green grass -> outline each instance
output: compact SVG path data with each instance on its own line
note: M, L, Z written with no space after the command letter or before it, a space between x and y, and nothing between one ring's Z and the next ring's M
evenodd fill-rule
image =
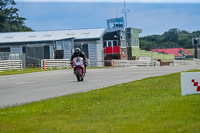
M22 71L16 70L8 70L0 72L0 76L9 75L23 74L27 73L31 73L45 71L60 70L62 69L54 68L52 69L48 68L45 70L41 70L41 68L23 68L23 70ZM70 68L61 68L64 69L72 69Z
M42 71L41 68L25 68L21 71L17 70L8 70L0 72L0 76L9 75L22 74L29 73L38 72Z
M106 132L121 133L136 133L147 132L156 133L160 132L169 133L177 132L184 133L199 133L200 129L200 95L195 95L181 96L181 92L180 73L170 74L170 75L148 78L124 84L112 86L97 90L78 94L73 94L56 98L41 101L14 107L2 109L0 109L0 132L5 133L14 133L18 132L23 133L61 133L59 132L68 133L84 132L87 133L102 133ZM194 71L200 71L199 69Z

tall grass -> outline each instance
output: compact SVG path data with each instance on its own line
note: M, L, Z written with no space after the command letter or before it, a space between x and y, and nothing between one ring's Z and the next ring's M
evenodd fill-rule
M23 133L31 132L36 133L40 132L45 133L68 132L72 133L77 132L97 133L112 132L116 133L120 132L124 133L141 132L150 132L154 133L161 132L180 132L187 133L185 132L198 133L200 130L200 95L195 95L181 96L180 73L170 74L170 75L148 78L124 84L112 86L97 90L78 94L73 94L23 105L4 109L0 109L0 132L7 133L13 132L14 133L18 132Z

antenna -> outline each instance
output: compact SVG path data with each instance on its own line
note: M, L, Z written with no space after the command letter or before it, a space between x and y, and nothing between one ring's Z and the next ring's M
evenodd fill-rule
M126 27L127 29L127 14L131 11L128 9L126 9L126 4L125 0L124 1L124 9L122 9L122 13L125 15Z

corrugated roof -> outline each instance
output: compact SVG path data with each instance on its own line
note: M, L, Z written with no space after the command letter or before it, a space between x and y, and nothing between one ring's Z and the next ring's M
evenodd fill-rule
M31 32L16 32L0 33L0 43L5 43L22 42L27 42L44 41L49 41L65 39L69 38L80 39L85 39L100 38L104 33L106 29L104 28L98 28L94 29L86 29L68 30L53 31L49 31Z
M185 53L190 56L191 55L188 51L183 48L170 48L166 49L151 49L152 52L157 52L162 53L163 52L165 54L174 54L174 56L180 56L179 53L180 50L184 52Z

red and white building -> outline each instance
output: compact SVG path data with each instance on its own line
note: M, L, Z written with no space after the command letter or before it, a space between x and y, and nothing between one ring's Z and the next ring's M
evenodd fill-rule
M127 48L126 37L126 33L127 32L123 31L118 30L120 31L109 32L104 34L103 38L104 48L103 47L104 52L104 56L105 66L110 66L111 64L111 60L116 59L125 59L129 58L127 56Z
M177 59L180 58L178 59L187 58L190 57L188 58L194 57L190 54L192 53L189 53L186 49L182 48L168 48L164 49L151 49L152 52L156 52L166 54L174 54L175 58Z

